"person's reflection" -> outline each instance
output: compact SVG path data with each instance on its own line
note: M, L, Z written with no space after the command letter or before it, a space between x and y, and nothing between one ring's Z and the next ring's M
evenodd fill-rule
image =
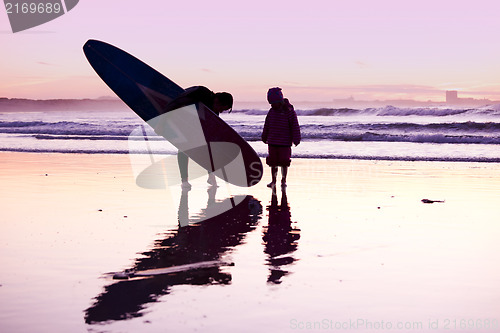
M300 237L300 229L292 226L290 208L287 199L286 191L282 189L280 206L278 200L276 190L273 189L272 194L271 203L267 208L269 213L268 220L268 226L263 227L263 239L265 246L264 252L268 255L267 263L270 267L270 274L268 278L268 283L272 283L277 284L281 283L281 278L289 273L281 267L289 265L296 260L293 256L293 252L296 251L298 245L297 242Z
M174 267L183 267L182 265L203 263L220 260L223 265L222 259L225 253L240 244L248 232L253 231L261 217L262 209L260 202L251 196L237 196L215 201L215 193L213 189L208 194L208 205L193 219L189 219L188 202L188 191L183 191L179 206L179 228L171 230L164 234L165 238L157 240L151 250L142 253L130 270L138 272L154 269ZM229 284L231 280L231 274L217 265L195 269L188 269L168 274L155 275L148 278L134 278L114 283L105 287L104 292L95 298L95 303L85 311L85 320L89 325L106 321L119 320L142 316L142 312L147 303L155 302L161 296L169 293L172 286L184 284L199 285L222 284ZM233 207L215 216L217 209L220 211L226 207Z
M188 196L190 189L186 188L182 188L181 195L178 212L178 217L179 227L183 227L188 226L190 222L189 213L189 207L188 203L189 201ZM215 199L217 191L217 186L210 186L207 191L208 197L207 204L207 208L202 211L200 215L202 219L210 216L213 214L217 215L217 212L213 212L213 208L217 209L216 199Z

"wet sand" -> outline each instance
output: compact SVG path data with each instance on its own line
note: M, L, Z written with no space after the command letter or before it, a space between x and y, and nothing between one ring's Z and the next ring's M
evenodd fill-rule
M0 331L5 332L168 332L285 332L289 331L430 332L497 332L500 328L500 271L497 258L500 248L498 190L500 186L500 165L491 163L461 163L295 159L290 169L286 193L278 189L276 195L265 185L271 177L266 166L263 182L251 188L234 191L222 184L216 191L208 191L205 176L192 181L193 189L183 193L179 186L154 190L136 186L128 155L0 153L0 218ZM149 273L124 280L113 279L114 275L128 269ZM214 216L213 209L225 211L222 215ZM422 199L445 201L425 204ZM169 267L177 267L174 271L158 271Z

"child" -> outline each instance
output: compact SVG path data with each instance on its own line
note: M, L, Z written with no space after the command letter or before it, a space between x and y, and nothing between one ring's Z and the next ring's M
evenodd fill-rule
M300 128L297 117L293 107L286 98L283 97L281 88L270 88L267 95L268 102L272 105L266 117L262 137L262 141L268 145L268 156L265 162L271 167L272 181L266 186L275 188L278 169L280 165L282 169L282 179L281 184L284 189L286 185L287 168L291 165L291 150L292 142L296 146L299 144L301 139Z

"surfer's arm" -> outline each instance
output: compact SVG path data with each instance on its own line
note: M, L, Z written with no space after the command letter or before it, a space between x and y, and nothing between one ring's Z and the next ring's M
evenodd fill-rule
M214 93L207 88L203 86L195 86L186 89L183 93L169 103L166 107L166 111L174 110L182 107L200 102L211 108L213 103Z
M206 106L211 107L213 103L213 101L215 97L215 93L207 88L203 86L192 86L194 87L187 88L183 96L190 99L196 103L197 102L201 102L205 104Z
M296 146L300 144L301 138L300 126L298 122L298 118L296 113L293 109L293 106L290 113L290 118L289 118L291 129L292 136L292 140L295 145Z

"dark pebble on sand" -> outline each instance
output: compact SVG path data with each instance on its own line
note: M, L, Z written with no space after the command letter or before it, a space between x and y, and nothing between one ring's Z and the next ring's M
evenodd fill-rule
M444 200L434 200L426 199L422 199L421 202L424 203L428 204L437 203L444 203Z

